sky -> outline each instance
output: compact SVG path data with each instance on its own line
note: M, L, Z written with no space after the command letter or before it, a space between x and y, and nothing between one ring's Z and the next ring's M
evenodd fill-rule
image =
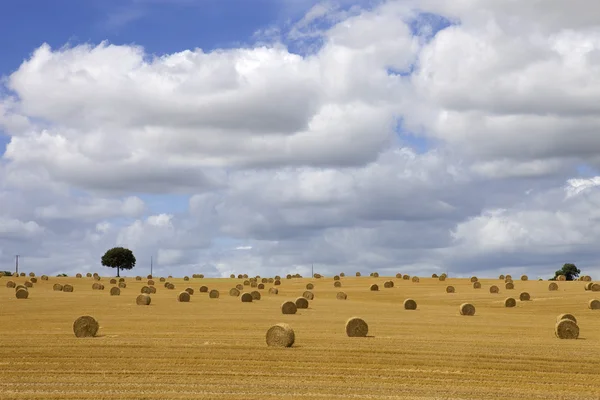
M427 0L352 1L266 0L60 0L54 1L6 0L0 8L0 270L13 270L17 253L21 271L51 274L86 272L112 273L99 264L103 252L118 245L132 249L138 262L129 275L148 274L152 258L155 274L180 276L202 273L207 276L309 274L365 273L427 275L444 272L456 277L492 277L506 273L548 279L565 263L575 263L584 273L600 279L600 5L586 0L561 1Z

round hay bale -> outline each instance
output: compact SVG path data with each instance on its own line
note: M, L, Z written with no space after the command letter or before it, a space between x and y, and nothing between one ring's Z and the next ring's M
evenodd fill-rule
M125 278L122 277L118 279L118 282L125 282Z
M41 277L41 281L42 280L48 281L49 279L50 278L46 275L42 275Z
M514 289L514 284L511 282L509 282L505 284L505 288L508 290L510 290Z
M282 303L281 308L282 314L296 314L297 311L297 307L295 302L291 301L284 301L286 302Z
M371 291L378 291L379 289L378 285L376 284L372 284L369 289Z
M257 288L260 290L263 290L265 287L266 286L262 283L260 283Z
M474 289L479 289L481 288L481 284L478 280L477 282L473 282L473 285L472 285Z
M338 275L341 277L345 277L345 273L343 272L342 272Z
M521 281L528 281L528 277L527 275L523 275L520 277Z
M24 286L28 288L29 288L33 287L33 283L29 281L25 281L27 282L24 282Z
M594 310L600 310L600 300L594 299L593 299L589 301L588 305L589 309Z
M89 316L81 316L74 321L73 326L73 332L77 338L92 337L96 336L99 329L99 324L93 317Z
M509 297L505 299L504 302L505 307L511 308L516 306L516 301L514 298L510 297Z
M415 276L412 278L412 282L414 283L418 283L420 281L419 277Z
M199 292L203 293L207 293L209 290L210 289L206 286L204 285L199 288ZM237 286L242 286L240 285L239 285ZM239 287L238 289L240 289Z
M33 272L31 272L27 275L29 275L29 277L35 277L35 273Z
M592 287L594 283L593 282L589 282L585 284L585 290L591 290Z
M253 300L253 298L251 294L247 292L244 292L241 296L241 301L244 302L252 302Z
M34 284L38 282L37 278L34 277L30 279L30 282Z
M147 284L150 286L154 286L155 285L155 281L153 280L148 280Z
M505 280L512 280L512 276L510 274L505 276Z
M220 298L219 297L220 294L218 290L214 289L209 291L209 298L214 299Z
M432 278L436 279L440 277L435 273L433 273L431 277Z
M20 289L24 289L27 290L26 286L22 285L18 285L15 287L15 291Z
M258 285L256 281L251 281L251 285L250 283L251 288L257 288Z
M230 278L233 279L235 278L235 274L230 274Z
M100 284L96 283L95 283L92 285L92 289L95 290L99 290L100 286Z
M555 328L555 335L560 339L577 339L579 335L579 328L576 322L568 319L563 319L556 323Z
M260 292L256 291L252 291L251 294L253 298L253 301L259 300L261 299L261 295Z
M505 276L501 274L500 276L499 274L499 279L502 280L506 279L505 278Z
M335 281L339 281L340 280L340 276L336 275L333 277L334 282Z
M398 273L395 275L397 279L402 279L402 274L400 273Z
M127 286L125 282L119 282L118 287L122 289L126 288L126 286Z
M403 303L403 306L405 310L416 310L417 308L417 304L415 300L408 298L409 299L405 299Z
M489 292L493 294L495 294L499 293L499 289L498 286L494 285L493 285L489 288Z
M118 287L112 287L110 291L110 295L113 296L119 296L120 294L120 288Z
M356 272L355 275L357 277L361 277L361 273L360 272Z
M247 274L243 274L243 279L247 279L248 277L248 275Z
M548 288L550 291L554 291L558 290L558 286L557 283L553 282L549 284Z
M171 279L174 277L172 275L167 275L169 276L166 278Z
M476 310L475 309L474 305L473 305L469 303L465 303L461 304L459 309L460 315L468 316L472 316L475 315Z
M141 294L137 296L136 300L136 304L139 305L150 305L151 301L151 297L147 294Z
M375 278L378 278L379 276L378 272L373 272L373 275L371 275Z
M310 291L305 291L302 296L308 300L313 300L314 298L314 294Z
M275 286L281 285L281 281L280 280L276 280L273 282Z
M600 292L600 284L596 283L593 283L591 286L590 290L594 292Z
M86 272L86 277L90 278L91 276L92 278L92 274L88 272L87 274Z
M140 276L136 276L135 279L137 281L141 281L142 279L142 277Z
M15 288L16 284L14 281L7 281L6 286L8 288Z
M102 284L99 284L99 288L97 289L102 290L106 289L104 288L106 287Z
M347 298L347 294L344 292L339 292L336 294L336 298L339 300L346 300Z
M477 282L478 280L479 279L475 276L472 276L470 279L471 283Z
M394 284L393 281L388 281L384 282L384 288L393 288Z
M186 291L183 291L178 294L177 299L180 302L189 302L191 298L190 294Z
M591 276L583 276L582 280L588 282L590 282L592 280Z
M63 286L64 285L57 283L53 285L53 290L56 291L63 291ZM95 285L97 285L96 283Z
M261 283L268 283L269 281L269 279L267 278L262 278L261 281Z
M194 289L190 287L186 288L185 290L189 295L193 295L194 293Z
M287 324L283 323L279 323L274 325L267 331L266 336L266 342L268 346L273 347L290 347L294 344L295 338L295 334L292 328Z
M444 281L446 280L446 276L443 274L439 276L438 280L440 281Z
M241 291L242 290L244 289L243 285L239 284L235 286L237 287L236 288Z
M167 281L163 284L166 289L169 285L170 283L170 282Z
M277 295L278 293L278 289L276 288L270 288L269 290L269 294L273 294Z
M530 301L531 299L530 294L527 292L522 292L519 297L520 301Z
M240 295L240 291L236 288L231 288L229 291L229 295L231 296L238 297Z
M571 314L567 313L564 313L557 316L556 321L559 322L560 320L567 319L572 321L577 324L577 320L575 316Z
M96 277L100 275L99 274L95 272L92 274L92 277Z
M564 275L558 275L557 278L558 281L566 281L566 276Z
M109 283L114 285L115 284L117 283L117 280L113 278L114 279L110 279Z
M64 286L63 284L63 292L72 292L74 291L74 287L73 286L69 284L65 284Z
M274 279L272 278L268 278L267 283L273 283L274 281Z
M450 285L446 287L446 292L449 293L455 293L455 288L452 286Z
M147 286L143 286L141 289L141 293L144 294L150 294L151 292L150 288Z
M348 319L345 326L346 333L348 337L366 337L368 333L368 324L362 319L357 317L353 317Z
M159 280L159 282L166 282L166 278L162 277L160 277Z
M92 278L98 281L102 280L100 279L102 278L98 275L97 275Z
M171 283L170 283L165 287L170 290L174 290L175 289L175 285Z
M304 297L298 297L295 301L296 307L299 309L307 309L309 305L308 299L307 299Z
M250 285L250 281L249 280L245 280L243 283L244 286L248 286Z
M147 275L147 279L153 279L153 277L150 273L150 275Z
M308 290L312 290L314 289L314 285L312 283L308 283L306 286L307 291Z
M183 280L185 281L189 281L190 277L189 279L189 276L184 276Z
M287 274L286 277L286 279L292 279L292 275L291 274Z
M242 274L238 274L237 277L237 279L243 279L243 275Z
M407 274L403 275L402 279L405 280L410 280L410 275L405 275Z
M17 299L27 299L28 297L29 292L24 288L19 288L21 289L16 290L15 294Z
M342 286L340 281L335 281L334 283L334 287L338 288Z
M76 278L82 278L82 274L81 273L77 273L76 276Z
M20 277L24 277L27 275L23 272L19 274Z
M155 294L156 292L156 287L152 286L149 287L150 291L150 294Z

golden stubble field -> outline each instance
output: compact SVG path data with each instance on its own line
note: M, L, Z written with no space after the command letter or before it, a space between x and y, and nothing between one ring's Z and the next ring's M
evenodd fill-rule
M145 282L128 278L120 296L110 296L109 278L101 278L105 291L92 290L92 278L52 278L34 285L27 300L16 300L14 289L6 288L8 279L22 285L26 278L0 277L0 288L0 399L13 399L273 399L600 399L600 312L587 309L588 300L600 297L600 293L584 291L584 282L559 282L559 291L549 292L547 281L515 281L515 290L505 290L503 280L481 279L482 289L473 289L469 279L421 279L419 283L393 278L343 277L341 289L334 288L332 278L282 280L278 296L267 293L272 284L266 284L260 301L244 303L227 292L243 279L169 279L177 288L169 291L157 279L151 306L137 306L135 300ZM297 334L292 348L267 348L264 335L272 323L288 322ZM559 340L553 335L557 314L569 312L577 317L581 332L579 340ZM293 315L281 315L280 303L300 297L309 281L315 284L310 308ZM101 323L97 337L78 339L73 335L72 322L81 315L91 315ZM369 338L348 338L344 329L346 319L357 315L369 323ZM533 301L518 302L515 308L504 308L503 300L508 296L518 298L520 291L530 292ZM459 316L459 305L465 301L476 305L476 316ZM187 287L196 289L190 303L179 303L175 296ZM55 292L51 289L56 282L74 284L74 293ZM221 291L220 299L209 299L207 293L198 293L201 284ZM402 301L410 296L419 304L416 311L403 310ZM348 300L336 300L336 293L341 290L348 294ZM493 284L500 286L500 294L490 294L488 288ZM372 282L380 285L379 293L367 290ZM384 281L394 280L395 288L383 289ZM457 293L445 293L446 285L454 285Z

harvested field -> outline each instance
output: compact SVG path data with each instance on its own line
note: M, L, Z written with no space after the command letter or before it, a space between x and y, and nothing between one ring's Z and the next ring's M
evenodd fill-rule
M561 281L558 290L548 291L548 281L519 280L517 288L530 294L532 301L519 302L515 308L504 307L505 294L495 295L486 290L476 290L469 279L420 278L419 284L394 278L395 288L369 292L370 284L380 284L389 277L374 278L346 276L342 283L348 300L339 302L331 275L313 288L314 295L309 307L292 314L282 314L282 303L302 296L309 278L283 280L276 295L263 295L261 300L244 305L237 296L222 296L216 299L198 295L184 305L177 301L176 293L159 285L149 306L136 306L136 299L146 282L128 278L120 297L91 287L91 280L51 277L29 289L29 298L17 300L14 288L6 288L9 277L0 278L0 360L0 399L28 400L133 399L171 400L251 398L270 399L484 399L600 399L600 386L594 383L600 370L600 360L590 355L600 352L600 320L598 312L588 307L595 294L585 290L581 282ZM295 341L291 348L268 347L264 337L269 328L282 322L294 329ZM555 335L556 317L564 313L575 315L580 332L577 340L559 340ZM95 337L77 338L73 333L75 319L90 315L101 325ZM360 317L368 323L368 337L348 337L344 326L350 317ZM238 279L204 279L202 284L226 293L238 283ZM460 316L460 305L470 302L478 311L471 317ZM76 290L69 294L52 290L55 283L73 285ZM410 296L419 305L415 311L405 311L403 301ZM498 279L478 278L484 288L498 283ZM169 280L178 288L188 287L180 277ZM251 353L251 368L240 358ZM457 289L451 296L444 291L449 284Z

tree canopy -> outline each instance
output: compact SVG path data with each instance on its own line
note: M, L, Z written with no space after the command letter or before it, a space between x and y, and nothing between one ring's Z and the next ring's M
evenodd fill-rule
M120 277L120 269L125 269L129 270L135 267L136 259L131 250L121 247L115 247L110 249L102 256L101 261L102 265L113 268L117 268L117 277Z
M565 276L567 281L571 281L576 280L576 279L579 275L582 272L574 265L576 264L569 263L565 263L561 269L556 271L554 277L550 280L556 280L559 275L563 275Z

